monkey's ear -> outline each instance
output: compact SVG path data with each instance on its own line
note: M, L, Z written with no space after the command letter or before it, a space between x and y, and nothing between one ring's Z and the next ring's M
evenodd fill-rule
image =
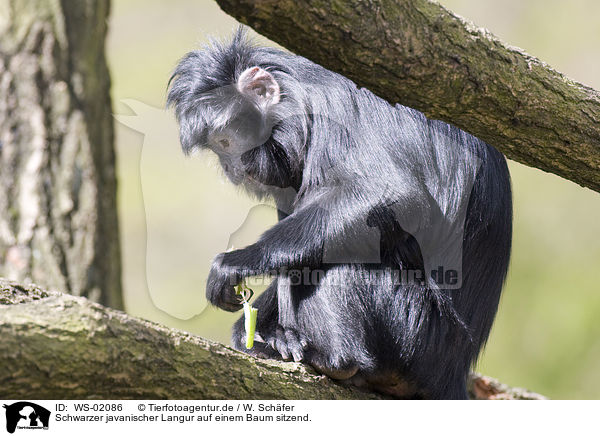
M278 103L280 99L280 88L274 77L267 71L257 66L249 68L242 72L237 82L238 90L243 94L254 100L260 104L266 106Z

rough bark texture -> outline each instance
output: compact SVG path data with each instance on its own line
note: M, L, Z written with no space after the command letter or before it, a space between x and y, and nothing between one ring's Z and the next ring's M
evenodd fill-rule
M116 200L116 186L109 75L104 55L104 44L109 5L107 0L64 1L28 0L0 0L0 275L22 281L33 280L51 289L58 289L118 308L122 307Z
M404 104L424 112L427 116L452 123L493 145L511 159L558 175L600 192L600 95L597 91L571 80L537 59L516 48L508 47L484 29L479 29L431 0L216 0L224 11L276 42L332 70L339 72L391 102Z
M40 289L33 285L24 286L0 279L0 398L39 399L121 399L144 398L199 399L378 399L378 395L342 386L300 364L256 359L227 347L175 329L171 329L107 308L83 298ZM473 398L488 399L544 399L539 395L520 389L511 389L489 378L473 375L470 382L470 392Z

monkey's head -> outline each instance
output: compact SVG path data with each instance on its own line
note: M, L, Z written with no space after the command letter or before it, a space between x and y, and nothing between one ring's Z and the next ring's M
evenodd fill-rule
M310 129L309 103L308 92L301 82L307 79L302 68L289 68L292 63L302 63L301 58L277 49L257 46L248 38L245 28L240 27L231 41L224 43L213 41L201 50L190 52L180 61L171 77L167 105L174 108L180 127L180 141L184 152L188 154L196 150L210 150L217 154L225 174L234 184L243 186L247 191L260 197L272 195L278 188L299 190L303 176L304 160Z
M227 57L223 57L220 63L213 61L214 54L209 51L194 51L185 56L177 67L170 81L171 86L168 96L168 105L174 107L180 127L180 139L183 150L187 154L195 150L208 149L216 153L227 177L235 184L240 184L249 177L248 170L252 156L249 152L265 143L271 136L273 128L276 123L275 107L280 101L280 88L273 75L264 68L257 66L250 66L240 71L240 64L230 64Z

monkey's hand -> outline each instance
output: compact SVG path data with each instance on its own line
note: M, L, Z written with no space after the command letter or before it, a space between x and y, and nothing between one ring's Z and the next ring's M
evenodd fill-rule
M236 294L234 287L240 283L242 279L239 269L229 264L226 255L229 253L220 253L213 261L211 269L208 277L206 289L206 297L210 303L226 311L235 312L242 308L241 300L240 296Z

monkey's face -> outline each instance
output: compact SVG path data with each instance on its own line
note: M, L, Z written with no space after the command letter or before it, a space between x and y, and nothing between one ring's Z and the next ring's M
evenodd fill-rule
M250 151L264 144L271 135L273 125L267 118L251 101L238 102L232 110L228 111L229 115L226 123L221 127L207 132L207 147L218 156L223 169L228 178L235 184L240 184L248 177L247 170L248 166L252 164Z
M279 86L272 75L259 67L251 67L242 72L235 85L222 88L216 91L211 100L215 116L210 125L215 127L205 135L209 148L218 155L225 173L234 184L241 184L251 176L246 170L247 166L252 166L252 150L263 145L271 135L274 123L271 108L279 102L280 96Z
M262 146L271 136L274 123L274 107L280 102L280 88L273 75L259 66L249 67L236 77L233 83L225 79L221 86L214 87L214 76L198 75L202 65L201 56L197 53L192 53L182 60L175 73L167 104L174 106L180 126L180 142L185 153L208 148L217 154L226 175L235 184L240 184L246 181L259 182L252 174L256 175L257 171L251 171L249 167L256 166L256 154L251 151Z

